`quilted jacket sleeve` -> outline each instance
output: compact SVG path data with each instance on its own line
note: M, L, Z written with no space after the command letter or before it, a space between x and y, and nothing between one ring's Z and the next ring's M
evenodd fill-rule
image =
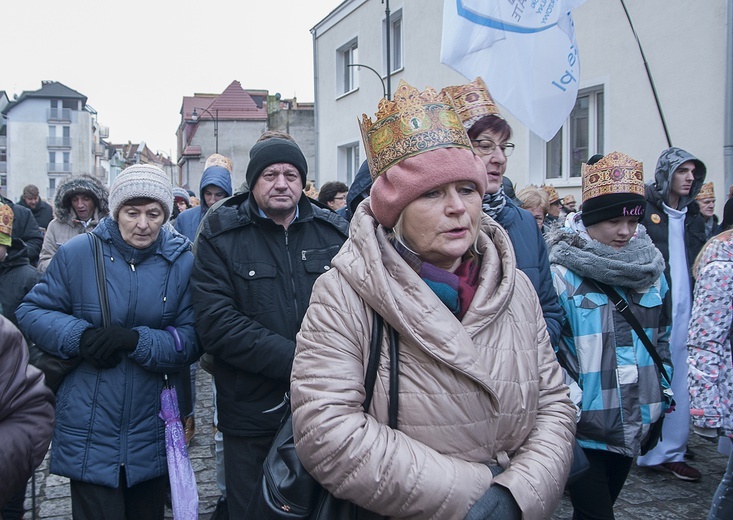
M722 426L725 414L730 412L724 408L724 403L728 401L724 387L727 383L724 370L731 365L731 353L730 336L733 317L733 295L730 289L730 284L721 282L726 277L729 281L733 275L733 262L711 262L704 267L698 275L688 335L689 365L688 377L690 397L690 407L693 426L700 428L718 428Z
M508 469L496 477L496 482L508 488L522 510L524 518L546 518L553 513L563 492L572 461L572 446L576 429L575 410L570 401L568 387L564 384L562 369L558 363L547 332L540 326L537 334L538 353L539 399L534 427L520 449L512 458ZM537 323L542 323L542 311L538 301L535 307Z
M16 312L20 328L28 338L45 351L63 358L68 358L78 355L80 337L85 330L94 326L90 322L74 316L70 276L71 270L69 266L72 261L68 258L67 249L62 247L57 253L54 261L50 263L46 272L37 285L28 293Z
M20 332L5 318L0 315L0 440L0 506L6 503L30 477L34 468L41 463L50 443L54 425L54 408L55 400L52 392L46 386L41 372L28 364L27 346Z

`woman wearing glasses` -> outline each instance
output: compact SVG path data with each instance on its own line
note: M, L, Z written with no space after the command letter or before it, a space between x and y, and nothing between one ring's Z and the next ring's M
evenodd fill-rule
M478 78L469 84L444 88L453 99L454 104L471 141L475 153L481 160L486 168L488 180L487 187L483 200L483 210L506 230L511 240L517 261L517 267L527 275L538 295L552 344L556 346L560 338L562 314L552 283L547 251L543 237L532 214L516 206L504 193L502 182L507 164L507 158L514 151L514 144L509 142L512 134L512 128L501 115L482 79Z

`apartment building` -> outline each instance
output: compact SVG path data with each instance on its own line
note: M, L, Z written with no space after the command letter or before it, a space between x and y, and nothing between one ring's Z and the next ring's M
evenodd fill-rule
M25 92L11 100L6 94L0 95L0 112L3 116L0 125L0 184L5 195L13 200L18 200L25 185L34 184L39 187L44 198L52 200L58 183L64 178L74 173L88 173L98 176L104 183L108 182L108 161L103 139L108 138L108 129L98 124L96 111L87 103L87 97L61 83L53 81L43 81L40 90Z

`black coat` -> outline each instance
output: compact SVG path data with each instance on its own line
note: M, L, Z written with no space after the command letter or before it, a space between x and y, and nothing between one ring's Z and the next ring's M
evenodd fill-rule
M347 222L333 212L316 206L303 196L298 204L299 216L287 229L260 215L252 197L248 193L232 197L210 211L204 219L197 239L192 284L197 330L205 351L213 355L217 390L218 426L224 434L242 436L264 435L276 431L283 411L265 412L278 407L288 389L296 336L308 305L313 285L318 276L329 269L331 260L347 238Z
M14 216L13 224L11 233L13 238L21 239L26 245L28 257L33 266L37 263L43 242L43 236L35 219L31 211L22 205L16 204L4 197L0 197L2 202L11 206L13 210Z
M27 293L33 288L40 278L40 273L30 265L25 244L20 239L12 239L12 246L8 248L6 257L0 264L0 307L3 315L17 326L17 320L15 316L15 311Z
M35 208L31 208L26 204L24 199L21 198L18 204L29 209L32 213L39 227L45 230L50 222L53 218L53 209L50 204L40 198Z

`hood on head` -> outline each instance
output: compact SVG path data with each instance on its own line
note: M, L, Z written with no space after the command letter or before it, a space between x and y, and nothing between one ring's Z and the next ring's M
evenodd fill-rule
M658 160L655 171L655 189L666 204L669 200L672 177L674 173L683 162L692 161L695 163L695 172L692 187L688 195L681 197L677 209L681 210L689 205L695 198L699 192L704 182L706 175L706 167L704 163L688 152L676 147L666 149L662 152Z
M200 185L199 199L201 207L206 207L205 199L203 193L205 187L209 185L214 185L225 191L227 197L231 197L232 193L231 174L226 168L219 166L210 166L204 170L201 180Z
M109 214L108 200L109 194L108 189L98 178L88 174L81 174L71 176L62 181L57 187L54 202L54 217L61 221L70 221L74 216L71 210L71 199L74 194L86 192L94 196L96 208L101 218Z
M368 198L372 183L372 180L368 166L368 162L364 160L360 167L349 188L347 195L347 206L350 210L352 215L354 214L359 203L367 197Z

